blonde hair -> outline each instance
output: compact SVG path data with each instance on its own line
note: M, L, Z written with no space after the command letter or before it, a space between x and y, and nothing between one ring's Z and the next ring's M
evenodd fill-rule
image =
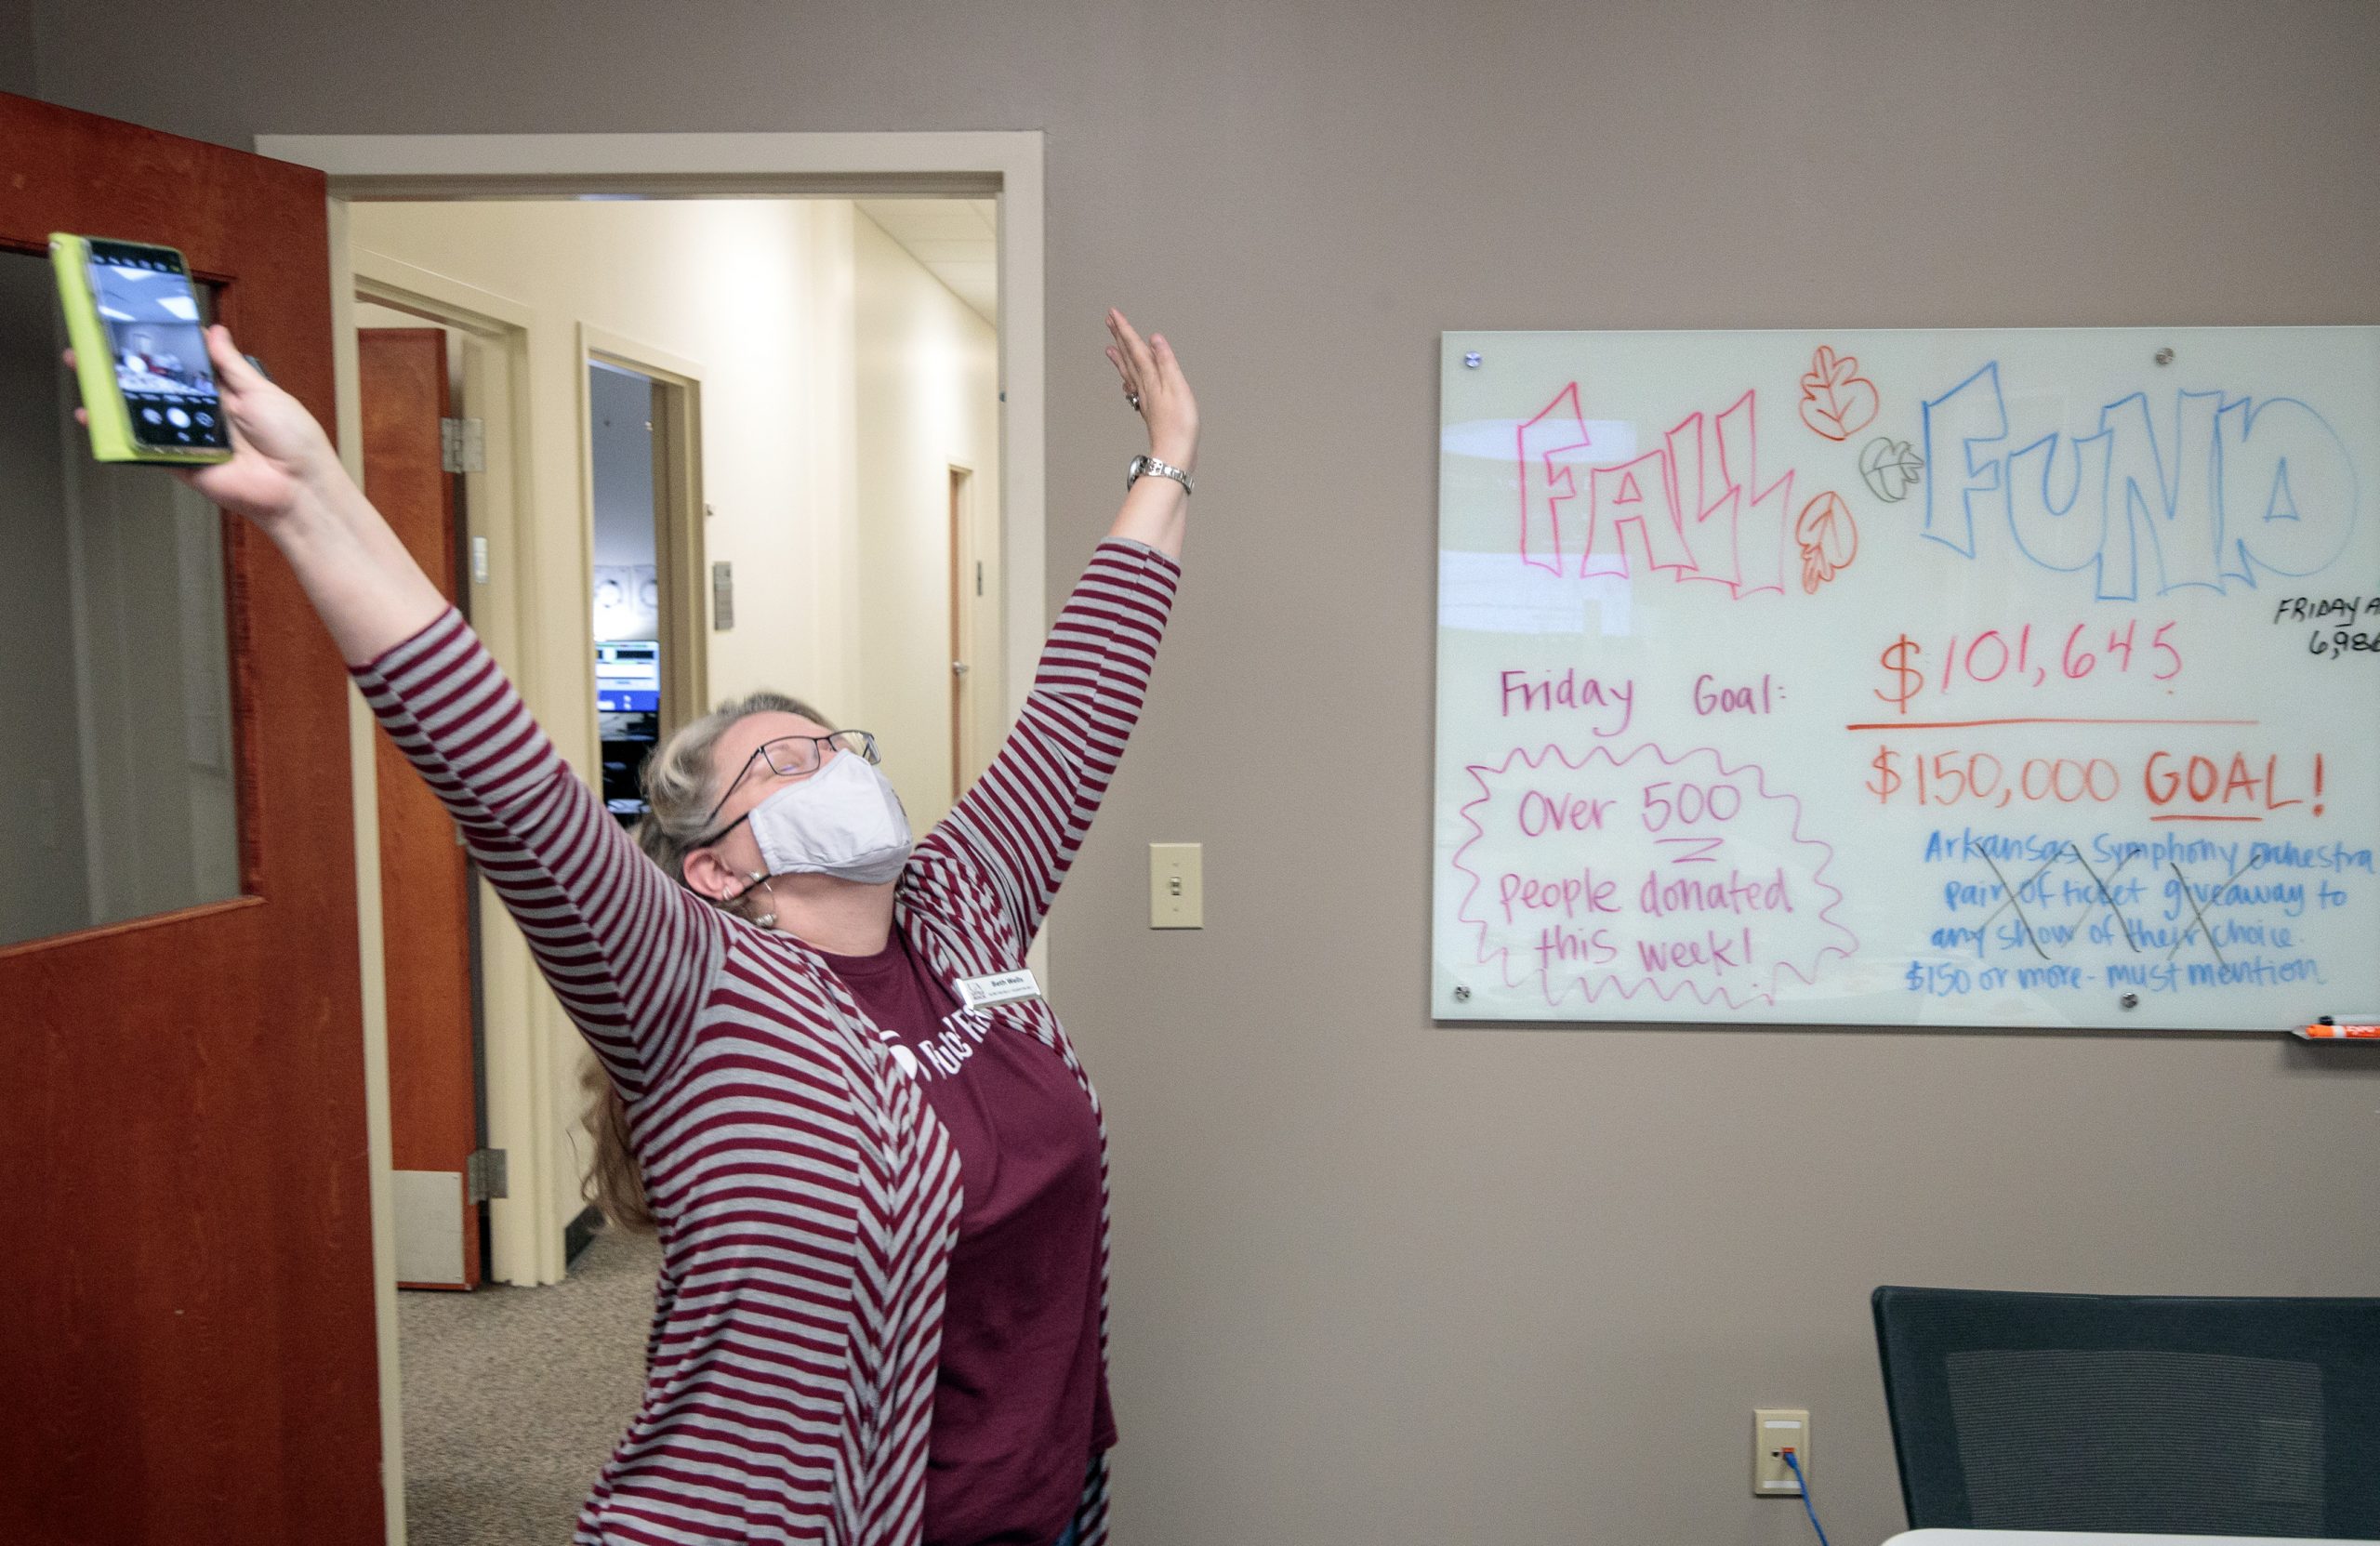
M766 690L727 702L677 730L649 756L641 777L647 809L635 832L641 850L680 886L686 886L684 862L714 830L720 775L712 763L720 742L735 724L755 713L789 712L832 731L834 724L803 701ZM656 1224L631 1145L626 1103L602 1065L589 1053L581 1072L585 1121L593 1139L593 1150L580 1192L614 1226L640 1233L654 1233ZM741 911L741 900L721 905Z

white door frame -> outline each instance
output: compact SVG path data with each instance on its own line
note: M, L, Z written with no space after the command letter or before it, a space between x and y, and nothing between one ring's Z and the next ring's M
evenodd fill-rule
M1044 139L1038 130L905 133L371 136L258 136L258 154L319 168L326 173L340 441L354 472L360 437L351 313L358 278L345 212L350 201L543 197L604 192L666 197L996 197L998 208L1002 538L1002 694L1013 714L1029 690L1045 621ZM359 920L364 980L364 1049L377 1292L376 1298L387 1540L404 1542L403 1471L395 1302L385 1005L377 918ZM356 699L351 717L360 893L377 893L377 812L369 715ZM1035 963L1047 982L1046 940L1037 944Z

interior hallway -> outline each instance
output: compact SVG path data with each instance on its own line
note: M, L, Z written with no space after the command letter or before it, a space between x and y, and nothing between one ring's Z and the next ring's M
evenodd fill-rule
M562 1284L525 1288L492 1284L469 1294L408 1290L399 1296L408 1546L561 1546L569 1539L579 1504L637 1407L660 1249L651 1236L612 1233L595 1239Z

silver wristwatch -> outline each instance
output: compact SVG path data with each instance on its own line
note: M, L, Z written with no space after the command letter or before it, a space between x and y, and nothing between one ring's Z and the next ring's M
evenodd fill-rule
M1195 494L1195 487L1190 473L1147 454L1134 457L1129 465L1127 483L1128 491L1144 474L1173 479L1181 483L1186 494Z

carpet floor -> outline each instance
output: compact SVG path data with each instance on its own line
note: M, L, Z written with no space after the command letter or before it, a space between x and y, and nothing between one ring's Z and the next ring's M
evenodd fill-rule
M595 1239L563 1284L526 1288L492 1285L471 1293L403 1291L399 1305L408 1546L564 1546L594 1477L636 1409L660 1251L651 1236L610 1234Z

